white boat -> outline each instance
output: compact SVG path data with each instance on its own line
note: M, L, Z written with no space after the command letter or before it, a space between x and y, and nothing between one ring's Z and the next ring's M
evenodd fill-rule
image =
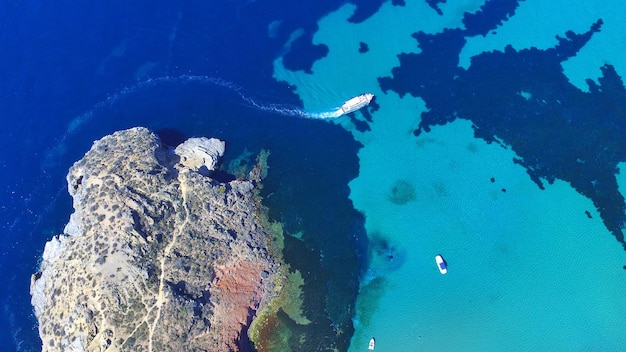
M374 95L369 93L365 93L347 100L341 107L340 110L343 115L353 112L362 108L366 106L370 103L374 96Z
M374 350L375 348L375 338L372 337L369 342L368 349L370 350Z
M447 264L446 262L441 255L436 255L435 259L437 264L437 266L441 274L446 274L447 272Z

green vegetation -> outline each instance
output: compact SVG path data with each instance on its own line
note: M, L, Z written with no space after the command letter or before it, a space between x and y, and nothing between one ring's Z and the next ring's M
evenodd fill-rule
M257 158L257 165L260 169L261 173L260 172L261 179L264 179L267 175L269 167L267 163L267 161L270 155L271 154L269 150L265 149L264 149L262 150L261 150Z
M273 276L274 296L265 308L258 312L249 329L249 336L257 351L261 352L268 351L286 351L291 349L288 343L291 339L293 332L278 316L279 309L285 312L291 320L300 325L306 325L311 322L302 312L302 287L305 283L301 273L297 270L292 272L289 265L284 262L282 254L284 247L285 234L281 223L269 220L267 208L263 207L261 203L261 197L255 192L255 199L257 203L258 215L261 224L267 233L267 247L269 253L279 265L278 273ZM264 162L269 155L269 151L259 156Z
M302 304L303 304L301 287L305 284L301 274L297 269L295 272L289 272L285 281L285 284L281 292L281 307L290 318L300 325L306 325L312 322L304 316L302 312Z

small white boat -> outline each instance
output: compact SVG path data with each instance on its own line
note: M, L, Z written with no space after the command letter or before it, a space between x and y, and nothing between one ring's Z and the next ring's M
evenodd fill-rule
M446 262L441 255L436 255L435 259L437 264L437 266L441 274L446 274L447 272L447 264Z
M369 342L368 349L370 350L374 350L375 348L375 339L376 338L372 337Z
M341 114L344 115L353 112L362 108L366 106L370 103L374 96L374 95L369 93L365 93L350 99L343 104L340 109Z

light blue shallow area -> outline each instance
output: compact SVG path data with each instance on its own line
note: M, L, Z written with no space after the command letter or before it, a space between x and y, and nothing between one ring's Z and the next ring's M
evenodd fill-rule
M460 56L460 65L464 67L468 66L471 57L480 53L496 50L502 51L508 44L518 50L526 49L534 47L542 49L546 49L557 44L557 36L563 38L569 29L579 34L587 31L593 23L599 19L603 21L602 30L594 35L575 57L568 59L562 64L564 72L572 84L584 91L589 90L585 80L590 79L596 80L601 74L600 67L607 63L613 65L621 77L626 76L626 61L622 55L626 50L626 41L624 41L624 19L623 15L626 11L626 2L616 1L586 1L573 3L565 0L544 1L538 0L527 0L520 3L515 15L500 28L484 36L471 37Z
M509 164L513 153L473 140L469 124L461 122L433 130L420 146L413 145L415 156L400 168L390 162L378 162L378 170L362 171L361 176L351 184L354 204L366 214L368 233L381 234L395 247L407 253L407 260L401 268L392 272L371 268L372 272L383 276L383 286L372 290L368 285L362 290L357 317L358 328L353 347L356 351L370 335L376 336L381 350L397 351L434 350L529 351L545 348L550 350L613 349L625 343L621 329L624 325L625 304L621 265L624 254L593 211L593 221L581 215L593 205L561 181L542 192L530 181L521 167ZM411 181L416 191L416 199L402 206L387 201L396 178ZM383 160L382 154L393 155L390 145L363 149L361 161ZM448 274L442 276L436 268L433 257L440 252L448 262Z
M311 75L285 71L277 60L275 77L295 85L307 108L317 110L327 101L366 92L375 93L380 110L374 113L370 131L358 132L346 116L333 121L352 132L364 146L359 154L361 175L350 184L353 205L365 215L367 232L373 243L385 243L382 249L372 251L372 265L362 284L355 320L356 332L352 340L350 351L366 351L369 338L376 337L376 351L617 351L626 346L626 282L622 268L626 256L621 246L604 226L592 202L559 180L542 191L532 182L524 169L512 162L515 152L474 138L471 123L459 120L416 137L412 133L419 123L419 114L426 109L421 99L380 92L376 78L390 74L400 52L420 52L413 40L404 40L419 29L434 34L446 27L460 26L461 13L478 9L482 1L466 1L442 6L445 16L438 17L422 3L408 1L406 7L394 7L387 2L374 17L359 25L346 22L353 8L349 5L320 21L320 29L314 40L330 47L329 55L315 64ZM513 28L503 40L511 40L513 35L526 36L522 42L533 43L532 33L536 33L538 46L546 47L544 33L554 33L553 28L581 29L580 23L554 23L578 18L574 14L550 17L550 21L534 22L532 31ZM487 36L470 45L463 55L475 55L494 45ZM448 262L448 274L441 276L435 264L435 254L442 254ZM408 194L403 205L391 202L394 187ZM353 44L362 40L368 43L370 50L366 55L359 54ZM520 13L527 17L531 6L540 6L537 1L526 1ZM342 74L339 70L349 66L353 75ZM601 57L579 61L596 63ZM546 10L543 6L533 10L540 12ZM587 67L580 72L593 72ZM621 60L615 52L614 61Z

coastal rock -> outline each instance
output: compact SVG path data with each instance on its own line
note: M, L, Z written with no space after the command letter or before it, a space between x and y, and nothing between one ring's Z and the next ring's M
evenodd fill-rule
M157 136L142 127L114 133L95 142L89 152L71 167L67 177L68 187L75 209L63 233L50 240L45 246L40 271L31 277L32 302L38 322L43 351L238 351L247 347L247 329L258 310L264 307L274 295L274 278L279 267L268 253L266 232L260 224L253 182L238 180L223 184L206 176L215 170L224 151L224 142L214 139L194 138L171 150L162 146Z
M209 176L216 168L220 159L223 155L225 150L225 143L219 139L202 137L200 138L191 138L176 147L174 153L180 156L180 163L185 166L206 176Z

